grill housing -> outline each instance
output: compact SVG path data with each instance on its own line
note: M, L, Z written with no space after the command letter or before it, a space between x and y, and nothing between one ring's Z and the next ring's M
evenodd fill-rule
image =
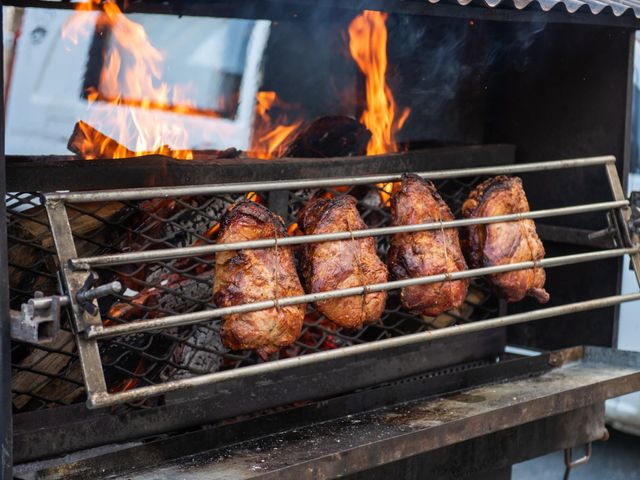
M638 25L630 11L621 19L608 15L567 14L563 11L534 11L535 1L524 11L438 5L393 1L384 3L392 11L416 14L417 23L441 23L456 34L468 27L469 17L489 25L498 42L518 36L522 22L549 22L540 38L530 47L525 64L502 58L489 77L479 78L488 95L453 100L446 111L463 112L464 126L478 126L466 140L477 143L509 142L518 146L517 162L614 153L624 187L629 162L628 153L629 112L625 110L630 98L630 29ZM82 404L18 414L13 418L17 427L16 461L47 457L91 445L152 435L255 411L260 405L243 398L221 400L225 386L233 386L236 391L252 392L253 382L237 380L216 388L209 386L201 392L205 400L189 409L183 407L197 392L167 393L160 399L166 406L142 411L154 403L139 403L87 412ZM125 161L104 161L88 165L70 158L48 157L42 158L8 158L8 191L21 192L150 186L150 170L158 185L186 185L224 181L279 179L276 168L242 166L229 176L226 165L206 168L175 164L166 158L139 159L125 166ZM615 341L616 306L588 314L580 313L525 325L509 327L509 340L547 349L586 343L612 345ZM394 360L431 358L415 370L433 370L469 360L452 356L450 351L465 350L482 362L493 361L503 350L506 334L501 328L494 337L479 333L434 341L429 348L406 353L407 347L390 351L387 357L377 356L378 364L389 363L388 375L394 374ZM565 201L577 204L609 200L609 187L601 170L567 175L535 174L526 179L527 192L536 208L551 208ZM617 258L555 270L549 288L569 302L614 295L622 263ZM22 372L49 385L61 384L75 392L64 401L79 402L85 395L80 374L77 352L29 346L34 354L32 367ZM317 22L316 2L259 1L249 13L242 2L186 2L185 11L200 14L268 16L285 24L288 20ZM584 239L587 232L606 227L604 214L597 212L591 215L545 221L545 246L552 257L595 247ZM385 381L362 362L357 369L344 359L326 366L340 368L337 374L367 377L368 382ZM321 159L313 172L299 177L319 178L328 164L332 174L346 174L346 159ZM62 374L37 374L42 357L70 359ZM23 397L29 401L26 410L58 406L61 401L46 397L41 389ZM288 398L320 398L337 393L325 385L321 392L301 388ZM132 10L174 13L173 4L134 3ZM41 251L40 260L28 263L49 276L58 266L44 267L53 251ZM422 170L488 165L477 157L462 165L427 164ZM386 160L369 164L357 174L386 171ZM344 3L323 2L328 19L339 10L344 13ZM266 392L273 406L283 401L281 388ZM589 278L597 271L604 282L591 282L583 289L578 279ZM157 423L153 426L139 421L143 412ZM510 307L510 313L531 308L529 303ZM48 9L56 2L28 1ZM419 169L406 163L396 171L415 171ZM131 378L116 369L116 380ZM289 379L288 390L294 389L298 379ZM27 283L27 288L17 289L24 297L32 287ZM450 370L434 373L448 380ZM66 331L73 329L71 319L66 320ZM243 403L243 407L228 408L234 403ZM95 431L102 431L101 438L95 438ZM14 352L25 347L14 345ZM409 84L417 78L409 76Z

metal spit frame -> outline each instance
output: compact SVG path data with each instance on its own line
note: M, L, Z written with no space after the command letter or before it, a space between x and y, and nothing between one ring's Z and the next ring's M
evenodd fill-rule
M198 323L225 315L393 289L538 267L553 267L630 255L640 282L640 247L626 226L631 216L631 210L619 180L613 155L514 165L420 172L420 176L433 180L484 175L511 174L586 167L604 166L613 195L612 201L476 219L470 219L326 234L197 247L191 247L78 258L66 208L66 204L116 200L137 200L163 197L280 190L346 185L361 185L397 181L401 175L377 175L310 180L301 180L160 188L146 188L121 191L101 191L45 194L45 203L66 288L78 332L78 347L87 393L88 408L100 408L147 397L285 369L353 356L359 354L424 343L435 339L476 332L572 313L607 307L640 299L640 293L612 296L541 309L463 325L457 325L434 331L428 331L296 357L142 387L116 393L108 393L97 340L133 332L151 331L174 326ZM104 326L97 308L94 313L86 311L79 303L77 297L91 273L92 266L134 263L141 261L196 256L223 250L249 249L327 241L493 223L608 210L612 211L622 231L623 244L618 248L485 268L428 276L258 302L223 308L218 308L113 326Z

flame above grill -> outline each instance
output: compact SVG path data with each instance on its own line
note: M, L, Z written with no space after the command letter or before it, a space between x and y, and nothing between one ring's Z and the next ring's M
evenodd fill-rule
M108 148L104 143L111 137L122 147L114 149L112 158L125 158L156 153L187 160L195 158L193 151L185 148L189 140L189 132L184 119L171 113L188 114L199 110L189 96L189 85L170 85L163 81L164 54L153 46L143 26L125 16L113 0L102 3L97 0L77 4L76 11L64 25L62 35L71 45L77 45L81 37L87 38L93 31L110 34L110 48L105 52L98 85L87 87L88 113L87 124L101 127L99 129L83 131L85 139L79 150L85 159L96 158L95 153ZM398 151L395 135L402 127L410 112L408 107L399 112L392 92L386 81L387 63L387 42L386 13L365 11L349 25L349 49L354 60L366 78L366 93L367 105L360 119L372 134L367 149L368 156ZM273 91L261 91L257 94L250 156L267 159L281 156L303 124L303 116L298 105L288 105ZM394 184L381 184L381 200L387 201ZM101 129L106 135L99 135Z
M168 153L175 158L188 160L194 158L191 150L174 150L188 145L188 129L177 117L165 115L167 111L187 113L196 107L188 96L189 85L170 86L162 80L164 55L152 45L142 25L127 18L115 3L108 1L100 5L97 0L78 4L76 13L65 23L62 32L63 38L76 46L81 37L87 37L93 27L101 31L109 31L111 35L111 48L106 53L100 75L99 88L89 87L86 92L89 108L89 123L97 125L107 125L111 135L122 145L132 146L134 157L153 153ZM113 158L124 158L132 156L130 150L123 148L115 150ZM99 144L104 138L92 138L94 144ZM133 102L125 99L129 96L140 100ZM97 20L92 10L100 10ZM88 153L83 156L88 159L94 158ZM103 108L104 104L117 108Z
M286 111L291 110L295 107L287 104L279 99L275 91L260 91L257 95L257 101L255 109L256 116L251 151L251 156L256 158L267 159L281 156L287 146L293 138L295 133L299 130L303 123L302 117L290 123L285 112L272 118L270 112L274 107Z
M372 135L367 148L367 155L375 155L398 151L395 135L403 126L410 113L410 108L405 108L399 114L393 94L386 80L387 64L387 29L386 24L387 14L375 11L365 11L352 21L349 27L350 51L354 60L366 78L366 94L367 106L361 117L361 121L368 129ZM383 203L387 203L393 188L393 183L378 184Z

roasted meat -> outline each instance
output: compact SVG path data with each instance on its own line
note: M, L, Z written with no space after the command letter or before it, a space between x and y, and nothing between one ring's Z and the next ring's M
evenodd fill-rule
M305 285L308 292L313 293L373 284L387 281L388 275L387 269L376 253L376 241L371 237L311 244L304 246L302 268ZM356 200L351 196L345 195L330 199L315 198L300 213L298 224L306 235L360 230L367 228L356 207ZM386 292L376 292L367 294L319 301L315 305L318 310L334 323L346 328L355 329L379 320L383 312L386 301Z
M388 265L393 276L397 279L403 279L448 273L466 270L466 265L461 248L457 229L441 229L420 232L395 234L391 237L388 258ZM396 226L454 220L449 208L440 196L432 183L412 174L403 174L399 187L395 188L390 202L391 206L392 224ZM436 316L446 311L459 307L465 300L469 283L467 279L406 287L401 290L401 300L403 307L409 311L428 316Z
M294 263L292 250L287 246L269 248L216 252L214 283L214 300L217 306L224 307L304 294ZM292 344L300 334L305 314L306 304L273 308L246 313L234 314L223 317L221 336L225 346L233 350L246 349L256 349L261 358L265 358L282 347ZM232 205L222 218L217 243L227 243L284 237L287 233L282 219L261 205L244 199Z
M537 234L534 222L530 218L516 221L473 226L466 228L463 246L470 265L474 268L495 266L542 259L545 254L544 247ZM464 203L462 209L463 216L467 218L476 218L526 212L530 211L528 202L519 177L498 176L485 181L475 188ZM489 280L499 294L509 302L521 301L527 294L541 303L546 303L550 298L544 287L546 277L543 268L528 269L491 275Z

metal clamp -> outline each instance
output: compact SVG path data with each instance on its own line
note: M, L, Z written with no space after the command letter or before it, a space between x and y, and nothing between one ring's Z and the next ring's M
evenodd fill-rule
M60 329L60 313L61 307L70 305L70 299L68 295L58 295L46 296L41 292L35 292L34 297L27 302L22 304L20 311L10 310L11 330L11 335L13 339L35 344L44 344L51 343L57 335ZM117 281L93 288L95 281L91 275L76 297L79 306L93 314L97 313L97 308L93 300L122 291L122 284Z
M61 306L69 304L69 300L68 296L53 296L45 297L42 292L35 292L35 297L27 302L22 304L20 311L10 310L11 330L11 338L29 343L40 344L46 344L52 342L58 333L60 328L60 310Z
M608 228L590 233L588 236L589 240L605 238L611 238L616 246L621 247L633 247L636 242L635 240L640 236L640 192L632 192L629 198L629 209L628 220L625 220L625 216L621 209L615 209L607 213Z
M597 240L606 238L610 239L617 248L630 243L624 240L627 235L623 235L623 231L626 230L624 221L621 221L619 216L619 211L616 210L608 212L606 216L608 225L606 229L596 231L589 233L588 238L590 240Z
M585 464L589 461L592 455L592 443L590 442L585 445L585 454L581 457L577 459L573 460L573 448L569 448L565 449L564 453L565 467L565 472L563 478L564 480L568 480L570 476L572 469Z

